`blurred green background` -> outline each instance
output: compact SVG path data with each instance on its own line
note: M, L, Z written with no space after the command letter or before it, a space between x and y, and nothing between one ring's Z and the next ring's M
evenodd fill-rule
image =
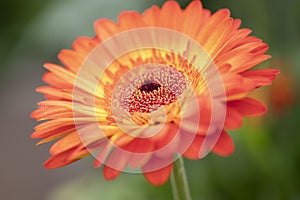
M22 1L0 0L0 81L1 109L0 121L1 125L0 144L1 163L0 168L0 199L17 200L60 200L71 199L75 200L124 199L150 200L171 199L171 192L169 183L161 187L154 187L148 184L141 175L123 174L116 181L110 182L104 181L100 170L92 169L92 159L86 159L64 168L53 170L47 170L43 168L43 163L48 156L49 145L35 147L35 141L31 140L29 136L35 123L29 116L36 107L36 102L42 99L42 95L36 93L34 88L43 84L41 78L44 71L42 64L47 61L57 62L56 55L63 48L69 48L77 36L94 36L93 23L96 19L104 17L116 20L119 13L123 10L135 10L142 11L154 4L162 5L163 0L112 0L108 1L100 0L51 0L47 1L33 0ZM221 200L257 200L296 200L300 199L300 136L298 128L300 116L299 92L300 67L300 0L251 0L203 0L203 5L213 11L226 7L230 9L233 17L242 19L242 26L251 28L254 35L262 39L270 45L269 53L274 57L260 66L273 67L282 70L280 77L273 86L254 94L268 103L270 110L266 117L246 120L242 129L231 133L236 145L235 154L227 158L219 157L211 154L202 160L196 161L186 161L186 165L191 187L193 199ZM182 7L186 6L189 1L181 0Z

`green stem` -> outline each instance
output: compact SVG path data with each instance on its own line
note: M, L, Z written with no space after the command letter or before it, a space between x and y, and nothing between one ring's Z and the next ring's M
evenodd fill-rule
M174 163L171 179L171 185L173 193L174 200L191 200L191 194L190 192L185 169L184 162L182 157L179 157Z

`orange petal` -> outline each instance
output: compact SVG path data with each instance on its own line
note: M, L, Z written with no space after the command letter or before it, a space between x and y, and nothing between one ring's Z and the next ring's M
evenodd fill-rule
M38 121L50 119L54 119L55 114L56 115L61 117L63 114L64 118L66 116L68 116L67 118L74 116L72 110L68 109L68 108L52 106L40 106L39 108L32 112L31 117L36 119Z
M173 164L171 164L167 166L158 170L153 171L149 172L144 172L144 175L148 182L149 182L153 185L158 186L162 185L167 182L170 176L171 170L172 172Z
M251 49L251 53L258 55L266 53L268 49L268 45L266 43L262 43L262 41L259 46L256 46L258 47L252 50Z
M72 94L69 93L61 89L59 89L49 86L41 86L36 89L37 92L42 93L46 96L47 99L51 100L72 100Z
M207 95L199 95L197 98L198 110L195 108L190 106L189 108L185 109L182 118L182 123L177 125L183 130L191 133L195 132L195 128L198 128L197 133L202 135L206 135L208 130L208 128L211 122L211 117L212 111L210 97Z
M37 125L36 127L35 125L35 130L43 130L48 129L49 131L56 128L65 126L74 124L74 119L72 118L62 118L64 119L60 119L50 120Z
M122 12L119 16L119 26L122 31L138 28L145 27L146 25L146 24L142 19L141 15L138 12L134 11L124 11L126 12Z
M75 51L71 50L64 49L63 51L62 49L58 55L59 60L71 71L76 74L79 69L81 66L84 60L84 56Z
M72 89L73 88L73 84L69 82L67 82L63 79L55 74L51 72L46 72L43 76L42 80L46 83L56 88L68 89Z
M223 156L227 156L231 155L234 151L234 144L230 136L223 130L220 136L219 137L217 142L211 151L219 155Z
M86 37L79 37L74 41L72 46L74 50L84 57L88 55L98 44L98 42L93 39Z
M226 110L226 116L224 126L225 129L234 130L240 128L243 122L242 117L242 116L235 108L231 107L228 106Z
M218 66L222 65L226 63L231 65L232 66L230 71L236 73L241 73L249 69L270 57L269 55L263 55L267 49L268 47L267 45L263 43L259 40L254 40L256 41L253 41L234 46L234 48L227 52L223 52L223 54L219 54L215 60L215 61ZM223 48L226 48L226 44L225 47Z
M102 143L98 145L98 149L100 149L100 151L98 155L97 155L95 160L94 163L94 167L97 168L101 166L107 158L111 150L113 145L109 141L106 141L102 142Z
M237 73L241 73L247 70L252 68L262 62L272 57L269 55L259 55L255 57L249 62L248 62L242 66L234 68L232 68L232 72Z
M219 70L220 73L223 74L227 73L230 69L231 67L231 65L226 63L227 64L220 65Z
M44 139L38 142L36 145L39 145L47 143L61 138L66 136L70 133L68 131L67 133L63 133L55 134Z
M154 142L155 146L155 150L159 150L171 144L175 139L178 134L178 128L175 124L171 123L167 123L159 133L152 137L150 139Z
M211 16L211 11L207 9L205 9L203 8L202 12L202 16L200 24L200 29L205 25L210 18Z
M48 108L42 108L42 107L35 111L38 111L33 113L32 112L32 117L34 117L37 121L50 120L65 118L71 118L73 117L73 113L72 110L60 107L53 107L55 106Z
M149 153L153 151L154 147L154 142L146 138L135 138L128 144L124 146L120 147L126 151L134 153Z
M244 38L237 43L236 44L237 47L243 44L254 42L262 42L262 40L254 36L248 36Z
M266 113L267 111L267 107L261 102L257 100L250 98L244 98L244 99L232 101L228 102L228 106L233 108L237 110L241 115L249 117L262 115Z
M81 145L82 145L82 143L79 136L77 132L72 132L52 145L51 149L50 147L50 152L52 155L59 154L63 152L78 146Z
M69 150L59 154L55 155L54 155L47 160L44 164L44 166L48 169L52 169L61 167L72 163L80 159L80 155L79 154L77 158L70 159L70 156L75 149L70 149Z
M53 109L66 108L68 112L69 111L75 114L76 120L74 118L74 122L84 118L84 117L91 119L91 121L95 121L95 114L98 119L100 119L101 116L104 120L107 116L107 115L106 111L105 111L100 108L94 108L90 106L84 105L86 104L77 103L69 101L59 101L51 100L47 100L45 101L41 101L37 104L43 108L43 106L48 106ZM68 117L65 117L62 116L58 119L66 118ZM73 118L74 117L73 115L69 118ZM63 112L60 113L63 115ZM54 113L49 113L52 114Z
M102 41L103 41L107 39L120 32L120 31L116 23L108 19L101 19L97 21L96 21L94 25L94 28L98 38Z
M249 70L242 73L241 75L255 81L257 87L271 84L274 79L276 78L279 73L279 71L274 69L262 69L258 70Z
M75 128L74 124L70 125L68 125L56 127L47 129L48 128L37 130L33 133L32 133L31 137L34 138L47 138L52 136L63 135L72 131L76 129Z
M224 55L219 58L222 60L227 57L228 58L236 56L239 56L239 54L248 54L248 58L253 57L253 55L257 53L252 52L255 51L263 45L263 43L259 42L250 42L248 43L242 44L229 51L228 52L223 54Z
M233 20L230 18L225 21L217 26L217 27L213 29L212 33L207 37L205 42L202 44L204 48L213 59L220 50L221 52L222 47L227 40L229 34L232 28L232 26Z
M181 19L182 11L179 5L176 1L168 1L162 6L161 11L158 26L160 27L173 29L176 30L180 30L180 25L181 25L180 21Z
M203 26L196 39L201 45L204 44L213 32L214 30L215 29L227 19L228 19L230 15L230 11L227 9L222 9L212 15L209 19Z
M79 146L79 147L75 149L75 150L71 152L69 157L67 158L71 160L76 160L81 159L85 157L90 155L90 151L83 146Z
M73 85L74 82L76 78L75 74L65 68L55 64L50 63L46 63L45 62L44 67L68 83L72 85Z
M195 160L200 158L200 155L199 155L201 147L203 143L204 139L205 136L200 135L196 135L193 141L185 151L183 154L184 157Z
M244 78L241 76L237 74L232 74L226 73L228 74L223 75L223 79L224 87L226 92L227 100L237 98L245 97L249 91L251 91L255 87L253 84L245 82Z
M104 176L106 180L112 180L116 178L120 175L122 171L109 167L110 166L105 165L103 169L103 176Z
M149 151L148 153L144 154L132 154L129 160L128 161L128 166L132 168L140 168L146 164L151 158L153 155L154 154Z
M246 37L252 32L250 31L252 30L248 29L243 28L245 29L240 29L232 33L232 34L229 38L226 43L223 47L221 51L219 52L217 58L216 56L216 60L219 60L219 56L223 56L224 54L238 46L239 43L240 45L240 41Z
M239 27L240 29L241 21L240 19L235 19L234 21L233 19L232 31L234 31L238 30Z
M202 3L199 1L192 1L183 12L181 27L181 32L184 33L193 38L197 35L198 32L200 27L200 23L202 20L203 13L202 12ZM194 22L196 21L197 23Z
M143 13L142 17L146 24L151 27L156 27L158 25L160 14L160 8L157 6L152 6L151 8L147 10Z
M106 161L103 170L103 174L106 180L111 180L116 178L122 171L126 166L127 163L130 156L130 154L118 149L114 149L109 156Z
M43 138L48 137L52 135L61 131L61 132L68 131L74 128L74 123L73 121L57 120L51 120L38 125L35 128L35 132L30 136L33 138Z

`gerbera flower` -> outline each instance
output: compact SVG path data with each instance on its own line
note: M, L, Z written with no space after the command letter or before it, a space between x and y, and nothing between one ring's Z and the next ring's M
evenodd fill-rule
M252 90L271 83L279 72L272 69L251 70L256 65L269 58L265 53L269 47L262 40L250 35L251 30L240 27L241 20L231 18L229 10L222 9L213 14L208 10L203 8L200 1L192 1L184 11L176 1L168 1L161 8L154 6L141 14L134 11L121 12L117 23L107 19L100 19L95 24L96 35L94 38L80 37L74 42L72 50L62 50L57 56L64 66L48 63L43 66L50 71L44 75L43 79L48 85L36 89L45 95L46 100L38 103L39 108L32 113L32 117L43 122L36 126L32 138L43 138L38 144L58 140L50 149L51 157L45 162L45 167L50 169L64 166L90 155L95 155L95 167L103 166L104 177L108 180L114 179L123 171L140 169L148 181L155 185L161 185L168 180L175 159L181 155L190 159L200 159L210 151L226 157L234 152L234 145L226 130L237 129L242 125L242 118L264 114L267 109L263 103L247 96Z

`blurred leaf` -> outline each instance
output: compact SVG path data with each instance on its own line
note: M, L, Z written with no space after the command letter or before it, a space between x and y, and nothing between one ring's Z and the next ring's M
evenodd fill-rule
M163 200L172 198L169 184L159 187L155 187L151 185L144 179L143 175L139 174L123 174L115 180L108 182L102 179L101 174L91 174L84 177L77 178L72 181L65 183L61 185L55 190L50 194L48 200L64 200L68 199L77 200L121 200Z

